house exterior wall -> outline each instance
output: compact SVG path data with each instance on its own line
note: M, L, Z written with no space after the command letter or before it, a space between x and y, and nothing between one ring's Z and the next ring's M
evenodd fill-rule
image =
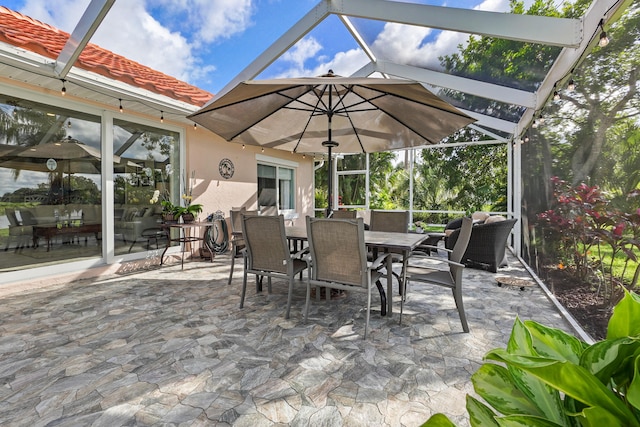
M51 105L80 113L88 113L100 119L102 157L109 160L113 152L113 119L138 123L177 134L180 140L180 176L188 176L195 170L195 181L193 191L193 203L203 203L202 221L209 213L221 212L228 219L230 209L235 207L256 208L257 200L257 160L266 158L277 163L283 161L290 167L295 164L295 209L299 217L292 222L297 225L304 225L304 215L313 215L313 159L278 150L262 149L227 142L206 129L198 128L175 121L167 114L163 124L155 117L127 111L120 113L116 107L76 98L71 93L62 98L60 93L8 79L0 78L0 94L11 96L45 105ZM15 250L12 242L9 251L0 250L0 288L18 286L22 283L50 282L52 276L70 275L74 277L88 277L106 272L123 271L136 264L146 266L160 263L159 256L163 248L148 250L138 247L130 253L114 253L114 232L118 218L114 218L113 172L102 170L101 184L102 204L96 205L99 209L98 219L102 217L102 239L94 243L97 255L92 258L67 258L59 262L46 258L44 263L36 259L27 265L16 265L11 258L23 254ZM233 161L234 175L226 180L219 173L219 163L223 158ZM0 189L6 189L8 182L0 183ZM179 248L171 248L174 252ZM27 251L34 249L27 247Z

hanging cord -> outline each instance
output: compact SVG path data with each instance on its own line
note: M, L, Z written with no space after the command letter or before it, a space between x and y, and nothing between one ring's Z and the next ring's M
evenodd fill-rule
M217 211L207 216L207 222L214 222L214 226L209 226L205 228L204 237L204 242L211 251L217 254L226 253L229 247L228 230L227 224L224 215L223 211Z

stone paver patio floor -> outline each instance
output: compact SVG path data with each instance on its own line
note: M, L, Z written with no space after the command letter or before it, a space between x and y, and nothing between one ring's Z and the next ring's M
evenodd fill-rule
M295 289L291 318L285 321L286 283L274 282L272 294L256 294L251 280L244 309L238 309L242 275L238 270L232 284L228 287L229 256L217 256L213 262L187 261L182 272L179 263L140 272L78 281L0 297L0 424L4 426L132 426L137 425L214 426L223 425L246 426L418 426L434 413L444 412L458 425L468 425L464 396L473 391L470 379L488 350L506 345L515 315L575 333L540 288L497 287L493 273L465 269L464 300L471 333L463 334L451 292L443 288L411 287L401 327L398 323L399 297L394 295L394 318L381 318L379 296L374 295L369 338L363 341L365 295L353 294L336 301L313 303L307 324L302 319L305 289L301 282ZM526 272L511 258L511 267L500 270L498 274L526 277Z

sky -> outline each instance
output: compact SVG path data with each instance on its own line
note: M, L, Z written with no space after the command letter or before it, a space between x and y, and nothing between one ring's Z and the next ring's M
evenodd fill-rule
M117 0L90 41L104 48L215 94L220 90L307 13L318 4L320 0ZM313 76L323 74L332 69L336 74L348 76L367 63L367 58L336 16L332 16L315 28L256 78L268 78ZM379 57L434 69L439 67L438 57L455 52L457 46L466 42L467 34L437 31L430 29L354 18L354 24ZM1 5L71 33L91 0L1 0ZM509 0L416 0L412 2L491 11L505 12L509 10Z

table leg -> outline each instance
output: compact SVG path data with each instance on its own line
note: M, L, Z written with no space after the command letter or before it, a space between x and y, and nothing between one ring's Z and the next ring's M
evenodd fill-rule
M161 255L160 265L163 265L163 260L166 253L170 246L171 242L171 232L170 228L167 228L166 243L166 245Z
M392 262L392 257L388 256L386 261L387 279L387 305L388 307L387 312L387 316L391 317L393 313L393 285Z
M183 270L184 266L184 253L186 249L186 240L187 230L184 228L181 229L182 235L182 242L181 261L181 270Z
M407 288L406 283L406 273L408 265L408 260L411 254L411 251L403 251L403 263L401 275L401 283L399 284L400 288L401 297L403 301L406 297Z

